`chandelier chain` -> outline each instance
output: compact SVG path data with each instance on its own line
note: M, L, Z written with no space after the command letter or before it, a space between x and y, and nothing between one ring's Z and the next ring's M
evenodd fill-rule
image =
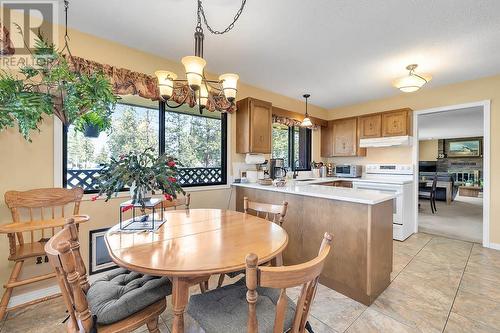
M226 33L233 29L236 22L238 20L242 13L246 4L246 0L242 0L241 6L235 15L232 22L225 29L221 31L213 29L208 23L204 10L202 3L202 0L198 0L198 13L197 11L198 16L197 29L202 27L201 26L201 18L203 18L203 21L207 28L212 34L221 35Z

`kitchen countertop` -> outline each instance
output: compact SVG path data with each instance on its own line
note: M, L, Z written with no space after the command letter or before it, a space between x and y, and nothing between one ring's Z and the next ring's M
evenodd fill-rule
M329 199L343 201L365 204L374 205L385 201L395 199L394 195L379 191L371 190L361 190L348 188L318 185L317 184L339 180L358 181L362 179L358 178L354 179L350 178L340 178L328 177L326 178L315 178L311 180L304 181L299 180L287 180L286 186L282 187L277 187L270 185L261 185L257 183L233 183L232 186L242 187L277 192L292 194Z

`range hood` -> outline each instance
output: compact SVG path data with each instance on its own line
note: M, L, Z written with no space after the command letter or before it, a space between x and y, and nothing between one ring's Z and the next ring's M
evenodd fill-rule
M367 139L360 139L360 148L375 147L380 147L403 146L411 146L413 137L409 136L396 136L392 137L371 138Z

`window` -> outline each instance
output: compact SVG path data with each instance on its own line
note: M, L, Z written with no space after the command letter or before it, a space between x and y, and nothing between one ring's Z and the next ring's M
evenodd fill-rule
M284 158L284 165L292 170L310 170L311 156L311 130L297 126L293 126L289 127L285 125L274 123L272 130L272 158Z
M112 120L112 129L107 133L100 133L99 138L86 138L82 133L75 131L74 126L70 126L67 134L63 136L64 143L63 160L63 185L68 188L79 186L83 187L86 193L97 192L97 179L102 163L108 162L110 157L115 157L133 150L143 150L148 147L153 147L159 154L164 152L178 158L181 166L179 172L179 182L185 187L192 186L226 184L226 133L227 115L213 112L208 115L199 115L198 111L182 106L179 111L167 110L161 102L159 108L154 108L123 104L117 104Z

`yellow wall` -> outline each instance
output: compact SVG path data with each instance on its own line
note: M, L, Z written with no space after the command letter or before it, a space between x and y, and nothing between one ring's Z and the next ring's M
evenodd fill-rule
M491 125L490 129L491 135L490 168L491 172L490 231L490 242L500 244L500 174L496 171L500 170L500 75L430 89L425 87L416 93L402 94L392 97L329 110L329 119L334 119L407 107L417 110L461 104L486 100L491 100ZM401 160L411 161L411 148L404 152L404 148L377 148L369 149L367 159L387 158L391 154Z
M419 141L419 160L422 161L436 161L438 156L438 140L421 140L423 141Z
M27 142L18 134L16 129L10 129L0 133L0 195L9 190L23 190L54 186L54 150L53 120L49 118L43 120L40 133L32 133L32 143ZM73 55L152 75L156 69L168 69L181 75L184 71L183 66L178 62L172 61L135 49L74 30L70 30L71 46ZM85 262L88 262L88 231L116 224L118 220L118 204L126 199L113 199L107 203L102 200L92 202L87 200L82 203L81 212L91 216L91 221L80 229L81 244ZM267 101L280 108L301 112L305 109L305 105L302 101L290 98L249 85L240 82L238 95L239 99L250 96ZM231 193L229 189L192 192L192 207L202 207L229 208ZM2 286L7 280L13 264L6 262L9 251L7 237L0 234L0 282ZM231 148L231 162L243 162L244 156L235 153L236 130L235 125L235 116L231 116L230 144ZM4 202L0 199L0 223L6 223L11 221L10 213ZM26 274L48 269L48 264L36 265L31 260L27 263ZM312 105L309 109L311 115L321 118L326 118L326 110ZM319 131L313 134L314 158L319 159ZM27 289L17 289L14 294L22 293L33 288L28 286ZM63 31L58 35L63 36ZM187 54L192 51L186 50Z

